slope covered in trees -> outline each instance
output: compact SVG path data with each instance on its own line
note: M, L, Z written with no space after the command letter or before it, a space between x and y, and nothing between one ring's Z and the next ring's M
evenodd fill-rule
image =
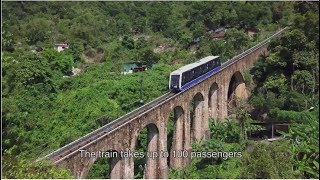
M281 37L270 44L270 54L260 59L251 70L252 79L246 81L247 85L251 85L253 90L248 103L235 111L238 122L232 121L228 121L224 123L211 123L211 135L212 139L195 145L194 149L199 151L204 150L219 151L220 150L232 151L237 150L243 152L243 157L239 159L235 158L226 160L219 158L194 159L190 165L182 170L172 170L170 174L171 178L274 178L278 179L289 178L319 178L319 57L319 7L317 3L296 3L294 7L293 21L289 29ZM269 144L257 142L252 142L242 135L258 128L249 124L254 120L252 118L263 121L282 121L291 122L288 132L279 132L284 135L281 141ZM249 112L244 111L245 106L251 106L251 117Z
M299 119L305 116L310 117L311 124L317 124L314 120L318 115L306 115L301 113L312 106L317 107L319 90L318 75L319 26L318 3L290 2L26 2L21 2L2 2L2 45L3 49L2 62L2 125L4 178L54 178L71 177L66 170L57 169L47 164L33 164L35 159L74 140L95 129L140 106L140 81L143 80L143 100L147 102L167 92L168 77L170 72L182 65L211 54L220 56L224 61L260 41L281 26L291 25L290 30L280 39L271 44L271 54L260 61L251 72L256 87L249 102L260 115L266 113L271 119ZM288 137L295 138L294 134L300 134L302 128L310 128L311 140L301 137L301 141L306 144L303 148L290 144L295 149L294 153L306 154L305 162L298 158L293 160L301 163L295 165L304 175L287 176L276 173L266 177L280 178L291 177L317 177L313 172L319 159L315 159L311 153L319 146L315 141L317 131L307 125L296 124ZM200 162L203 166L191 167L190 172L197 174L188 177L220 178L259 177L253 172L252 176L245 176L240 172L232 175L223 170L227 167L237 169L238 163L229 160L218 165L211 165L203 171L200 167L204 167L206 163ZM139 61L148 66L148 71L125 76L121 74L123 63ZM214 40L210 38L210 31L224 26L227 30L224 39ZM60 52L53 50L54 44L63 42L69 43L70 48ZM238 140L232 140L224 143L235 143L228 148L243 149ZM72 67L82 68L80 75L72 76ZM254 170L258 165L242 165L248 171ZM99 63L87 63L90 58L99 59ZM104 177L97 171L93 171L92 177ZM257 32L252 36L248 36L248 31ZM248 162L252 156L247 156L243 163ZM196 38L201 38L199 43L192 42ZM158 52L159 47L170 47ZM236 137L236 133L228 137L232 139ZM209 149L217 146L215 141ZM180 177L178 172L172 177ZM41 46L42 52L36 52Z

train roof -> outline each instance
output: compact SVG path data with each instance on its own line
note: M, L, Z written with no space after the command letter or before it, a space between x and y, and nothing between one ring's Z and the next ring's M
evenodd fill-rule
M197 67L210 61L219 57L220 56L208 56L206 57L201 59L193 63L183 66L176 70L171 73L172 74L179 74L183 72L187 71L193 68Z

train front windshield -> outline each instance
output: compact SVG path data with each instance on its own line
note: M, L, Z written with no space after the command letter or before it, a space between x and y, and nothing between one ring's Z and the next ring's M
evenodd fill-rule
M171 78L171 89L178 89L179 85L179 81L180 77L179 75L172 75Z

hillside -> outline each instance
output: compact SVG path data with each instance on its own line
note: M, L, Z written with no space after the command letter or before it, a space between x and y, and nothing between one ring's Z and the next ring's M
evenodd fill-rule
M66 170L57 169L48 164L32 165L28 163L78 138L140 106L140 81L143 81L143 102L148 102L168 91L168 80L170 72L183 65L209 55L219 55L223 62L257 43L281 27L290 26L289 32L281 39L272 43L270 55L256 65L250 73L253 77L254 90L249 100L250 105L261 115L266 113L274 118L281 118L277 110L283 113L290 111L301 112L311 106L318 107L319 79L318 75L319 26L318 3L288 2L62 2L7 2L2 2L2 117L2 148L4 178L48 178L71 177ZM140 61L149 68L146 72L122 75L123 63ZM226 29L222 38L212 39L213 32L222 27ZM54 46L59 43L68 43L70 47L60 52L55 51ZM320 177L302 169L298 177L309 178ZM71 76L73 68L80 68L81 72L75 76ZM171 177L183 178L178 172ZM197 169L192 172L201 174L202 170ZM241 175L232 178L251 178ZM273 178L293 177L280 175ZM211 175L203 178L216 178ZM96 173L92 177L101 177ZM317 113L311 117L318 117ZM189 176L190 178L202 176ZM227 176L216 177L223 178Z

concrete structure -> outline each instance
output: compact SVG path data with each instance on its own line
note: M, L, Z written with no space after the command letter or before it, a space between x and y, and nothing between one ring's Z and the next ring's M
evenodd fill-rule
M147 105L141 108L144 110L131 117L121 118L126 120L120 123L115 126L111 123L64 147L46 156L46 158L51 160L56 165L70 169L75 178L85 178L89 170L97 159L97 157L84 157L80 150L89 152L110 151L115 151L120 154L124 152L134 152L136 149L137 139L143 128L147 128L148 132L147 143L148 152L153 152L158 155L154 158L147 158L144 173L144 178L151 178L155 179L168 177L168 171L169 167L176 168L180 168L188 164L190 160L191 145L194 141L208 138L210 135L208 118L210 117L222 120L228 116L228 104L234 95L240 98L247 98L247 92L243 77L243 72L252 66L255 61L262 55L267 53L268 40L258 46L250 49L246 52L235 57L228 63L224 64L223 68L216 74L201 82L195 86L181 93L175 94L167 94L155 105ZM134 177L134 157L118 157L111 158L110 165L110 178L126 178L130 179ZM165 152L167 151L167 126L170 112L174 112L174 126L173 141L169 155L169 162ZM173 157L174 152L177 154L183 152L188 157L184 158Z

